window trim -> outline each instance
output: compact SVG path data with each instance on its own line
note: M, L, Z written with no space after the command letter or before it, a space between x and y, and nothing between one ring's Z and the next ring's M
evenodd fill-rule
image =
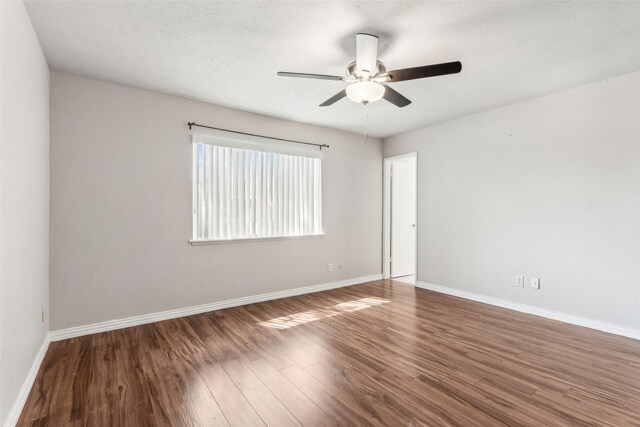
M292 235L290 236L277 236L255 237L249 237L230 239L214 239L198 240L190 239L189 242L192 246L208 245L215 244L244 243L250 242L271 241L298 240L320 238L324 237L327 234L323 232L319 234Z

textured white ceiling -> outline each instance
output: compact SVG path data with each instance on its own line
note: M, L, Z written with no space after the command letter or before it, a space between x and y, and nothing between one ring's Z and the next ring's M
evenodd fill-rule
M382 137L630 72L640 70L640 2L319 2L294 1L290 2L143 2L27 1L27 8L47 58L53 69L197 99L259 113L361 133L366 111L369 134ZM355 54L355 33L361 30L381 35L380 59L391 69L458 60L464 64L460 74L393 84L394 88L414 102L401 110L383 100L364 107L346 99L324 109L317 105L343 88L346 83L276 77L277 70L341 75Z

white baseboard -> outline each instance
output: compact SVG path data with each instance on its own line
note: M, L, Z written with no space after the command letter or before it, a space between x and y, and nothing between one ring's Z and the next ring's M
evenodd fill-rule
M418 281L416 287L454 296L487 304L560 321L571 324L640 340L640 331L609 323L545 309L502 299L491 297L451 288Z
M123 319L118 319L87 325L58 330L49 332L51 341L56 341L86 335L134 326L207 312L222 309L282 298L311 293L383 279L381 274L371 275L322 284L245 297L178 309L131 317Z
M36 356L26 378L12 407L5 422L5 427L14 427L18 421L21 413L37 376L39 369L48 348L50 341L49 333L47 334L44 339L42 344Z

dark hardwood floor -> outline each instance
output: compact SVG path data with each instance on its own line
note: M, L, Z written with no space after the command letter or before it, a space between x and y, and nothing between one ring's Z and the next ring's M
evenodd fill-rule
M418 289L398 282L381 281L240 307L51 343L18 425L85 426L200 426L379 425L402 426L517 426L623 426L640 425L640 345L638 341Z

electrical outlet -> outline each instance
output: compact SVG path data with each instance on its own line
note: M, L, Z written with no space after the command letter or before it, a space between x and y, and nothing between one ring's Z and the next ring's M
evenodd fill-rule
M521 275L516 275L515 278L515 286L520 287L524 287L525 278Z
M339 270L343 270L344 266L344 265L343 263L339 263L338 268Z
M538 289L540 289L540 279L538 278L531 278L531 288Z
M333 272L333 265L334 264L330 263L328 265L328 272Z

